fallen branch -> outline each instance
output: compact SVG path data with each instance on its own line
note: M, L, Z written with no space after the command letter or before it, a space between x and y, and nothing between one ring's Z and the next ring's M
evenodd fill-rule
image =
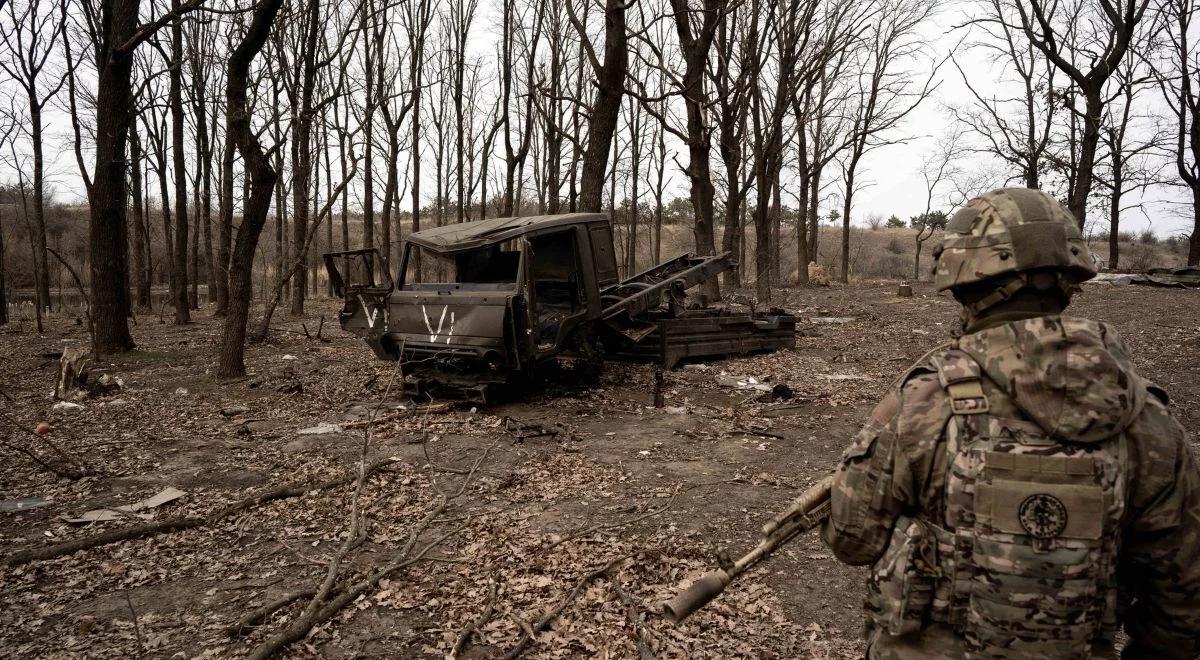
M58 477L65 478L72 480L77 480L85 476L85 473L68 465L62 465L55 462L51 462L43 458L36 452L31 449L11 443L0 438L0 444L13 450L26 455L36 464L51 473Z
M527 629L516 645L505 654L505 660L512 660L520 656L533 642L536 635L546 629L576 598L584 586L604 575L614 567L625 560L627 556L621 556L594 570L582 577L565 597L553 608L545 613L533 624L532 629Z
M355 429L364 428L396 420L414 416L418 413L432 414L449 411L452 407L450 404L442 403L400 411L386 416L342 424L343 429Z
M168 532L172 532L208 526L234 514L268 502L300 496L309 492L339 487L353 482L358 478L358 474L318 482L299 482L278 487L238 501L204 517L178 517L162 521L113 530L52 545L17 551L7 557L4 562L10 566L22 565L32 561L56 558L82 550L89 549L127 540L133 540ZM368 471L374 473L390 462L389 458L373 462Z
M655 656L650 647L646 637L645 629L634 601L622 587L619 576L614 576L612 583L613 589L625 606L626 616L634 627L636 632L636 643L641 660L653 660Z
M284 594L275 600L261 606L243 616L235 623L229 626L226 630L227 636L234 637L240 635L249 629L254 627L277 611L298 600L311 597L317 592L313 589L307 589Z
M82 298L85 306L85 313L88 320L88 326L89 336L94 337L94 321L91 309L91 299L88 295L75 268L62 257L58 252L48 247L45 249L49 252L65 266L72 277L76 286L78 292Z
M132 617L136 638L139 648L144 651L145 647L140 627L139 618L138 614L132 602L127 589L123 594Z
M26 454L36 463L57 476L74 480L96 473L86 463L65 451L47 436L38 433L31 429L8 411L0 410L0 414L14 428L31 437L39 443L46 446L61 459L62 465L54 464L31 449L15 445L0 439L0 443L16 451Z
M401 558L369 575L363 580L352 585L307 616L299 618L288 625L285 629L253 649L247 656L250 660L264 660L273 656L287 646L306 637L312 628L330 619L348 604L367 592L376 588L380 580L387 578L421 560L428 551L465 528L465 523L426 544L415 556L405 558L403 552ZM433 517L427 516L426 521L432 522ZM415 540L417 532L413 536L410 540Z
M590 534L599 531L622 528L654 516L659 515L670 509L682 488L677 487L670 500L660 508L650 510L642 514L626 520L613 523L602 523L574 532L551 543L545 550L550 550L564 543Z
M451 652L452 657L457 658L470 643L472 638L476 634L489 622L495 611L495 605L498 593L498 582L493 575L490 585L488 599L483 610L477 619L468 623L459 636Z
M324 584L312 597L310 604L301 615L279 632L253 649L247 657L253 660L261 660L269 658L293 643L304 639L310 630L328 620L360 596L378 587L379 581L391 576L424 558L426 553L466 527L471 518L464 518L462 524L425 545L417 554L411 554L421 535L441 516L452 502L466 492L480 465L499 442L498 438L476 459L457 491L449 497L442 494L437 505L414 528L400 552L396 553L396 559L336 595L330 595ZM341 550L330 564L331 571L340 562L344 554ZM327 581L336 572L325 572Z

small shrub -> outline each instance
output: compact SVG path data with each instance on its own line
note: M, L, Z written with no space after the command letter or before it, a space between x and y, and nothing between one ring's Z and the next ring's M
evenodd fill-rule
M1139 242L1144 245L1154 245L1158 244L1159 240L1156 234L1149 228L1140 233L1138 237Z
M887 244L885 248L888 253L898 255L905 253L905 247L902 241L896 237L892 237Z
M1125 243L1133 243L1135 240L1135 236L1132 232L1126 231L1118 231L1118 241Z
M901 279L909 277L912 265L909 259L897 254L883 254L880 258L870 265L867 275L872 276L896 279Z
M1136 271L1141 271L1160 264L1155 264L1155 251L1147 245L1136 245L1124 250L1121 254L1121 268Z

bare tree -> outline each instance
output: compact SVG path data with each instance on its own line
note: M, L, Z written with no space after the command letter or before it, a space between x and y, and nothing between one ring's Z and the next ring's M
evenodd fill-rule
M812 25L817 3L792 0L781 6L770 7L766 28L774 34L777 68L773 73L774 89L769 97L764 92L764 84L756 84L752 90L751 99L754 134L752 167L756 193L756 203L752 211L755 230L755 267L756 297L761 302L771 301L772 247L778 243L772 240L772 220L769 207L781 172L783 147L785 140L784 118L791 105L796 81L809 73L797 70L801 55L808 46L812 35Z
M173 231L174 240L171 265L171 295L174 307L174 321L178 326L190 322L190 306L187 293L188 283L187 255L188 251L187 166L184 148L184 137L185 121L182 96L184 59L181 21L173 21L171 28L171 51L169 57L169 102L170 106L175 205L175 217ZM171 0L172 11L178 11L181 6L180 0Z
M950 183L958 177L961 168L958 163L964 151L962 138L964 129L957 126L938 138L933 148L922 159L921 172L925 185L926 201L923 213L912 220L913 228L917 230L914 236L915 248L914 262L912 280L920 281L921 258L923 245L937 231L945 228L947 215L945 211L934 209L934 201L943 185Z
M238 377L245 374L244 355L246 332L252 288L253 262L260 234L265 224L277 175L251 124L252 109L247 102L249 70L254 59L263 48L270 33L271 26L284 0L263 0L256 8L243 40L234 50L229 62L226 93L226 135L236 146L246 166L246 172L251 181L251 193L238 231L230 265L230 292L229 311L225 319L217 375L224 378Z
M888 0L883 3L873 24L862 60L857 92L857 104L850 135L849 153L843 166L844 178L842 221L842 246L839 278L843 283L849 279L850 227L853 197L856 190L856 172L863 156L870 150L897 140L885 136L927 98L934 87L935 65L924 83L916 83L904 66L922 52L924 46L916 30L934 11L932 5L918 0Z
M714 85L716 124L718 135L718 148L725 171L724 225L721 251L739 254L744 232L740 222L743 201L747 192L743 180L743 139L745 135L750 104L750 82L757 74L757 51L760 44L759 32L760 2L755 0L747 7L739 5L731 8L719 23L715 39L715 66L710 66L710 77ZM740 286L742 265L739 260L737 265L725 275L725 285Z
M1028 10L1023 2L1016 2L1021 28L1031 43L1060 71L1070 78L1084 102L1083 110L1071 109L1081 115L1083 128L1078 145L1077 175L1069 191L1068 208L1082 228L1086 222L1087 204L1092 188L1097 149L1100 138L1104 101L1103 93L1105 84L1127 53L1138 24L1145 12L1150 0L1096 0L1096 6L1087 1L1065 5L1054 1L1030 0ZM1068 33L1075 38L1082 38L1086 42L1068 47L1062 36ZM1093 25L1096 33L1079 37L1079 25Z
M1187 265L1200 266L1200 90L1195 78L1200 69L1200 50L1194 42L1195 19L1200 12L1200 6L1193 0L1168 0L1163 6L1166 22L1165 37L1166 47L1162 58L1155 66L1156 80L1170 109L1174 135L1173 158L1176 170L1184 187L1188 188L1191 194L1193 226L1190 236Z
M88 190L91 213L89 231L92 307L94 326L94 351L99 354L129 350L135 346L128 325L130 306L127 283L126 214L128 197L125 152L131 115L131 73L134 50L164 26L200 6L204 0L191 0L141 27L137 25L139 4L138 0L100 0L101 21L97 52L96 135L94 180Z
M628 36L626 28L626 15L629 5L626 0L606 0L603 15L605 41L602 61L597 55L590 42L586 27L576 14L572 0L567 0L566 7L572 24L575 28L581 41L583 50L594 74L596 91L590 110L586 147L583 157L578 207L581 211L598 212L602 209L602 199L612 141L617 127L628 64Z
M987 53L1003 82L1008 74L1015 74L1019 86L1014 97L998 91L996 82L992 81L985 87L965 72L953 54L951 58L975 103L968 105L951 105L949 110L956 122L966 127L981 144L971 151L996 157L1012 166L1026 188L1042 188L1042 173L1047 169L1056 117L1062 105L1055 88L1056 67L1025 36L1014 23L1015 6L1004 0L988 0L980 5L987 11L986 15L975 19L970 23L982 31L983 36L970 42L970 47Z
M427 64L426 41L433 14L430 0L419 0L407 4L402 17L408 37L408 44L410 55L409 64L410 104L412 117L411 122L412 229L415 233L421 229L421 151L420 147L422 91L424 84L423 75ZM421 270L419 250L414 258L413 271L414 275L419 278ZM345 159L343 155L341 169L345 170Z
M6 269L5 262L7 255L2 216L7 209L7 205L0 199L0 325L8 324L8 307L6 283ZM15 118L5 114L0 116L0 152L14 140L17 133L17 122Z
M32 182L34 238L37 247L34 257L34 274L37 303L43 309L49 309L49 274L47 261L45 207L45 171L43 113L45 107L63 87L67 79L66 69L58 73L47 69L47 64L63 32L55 21L58 14L54 5L36 0L27 0L23 3L11 2L0 6L0 42L4 53L0 55L0 69L20 87L25 96L28 124L21 122L22 133L27 133L33 152Z
M1101 145L1107 153L1101 154L1095 179L1108 193L1109 229L1109 248L1108 267L1119 268L1119 236L1122 214L1141 206L1140 201L1132 205L1125 205L1130 194L1157 184L1166 164L1160 156L1162 147L1168 142L1167 132L1158 130L1152 113L1139 109L1148 90L1155 84L1154 75L1143 56L1148 50L1148 33L1155 31L1142 29L1133 44L1139 56L1126 58L1119 63L1110 80L1110 92L1103 103L1107 111L1101 129Z

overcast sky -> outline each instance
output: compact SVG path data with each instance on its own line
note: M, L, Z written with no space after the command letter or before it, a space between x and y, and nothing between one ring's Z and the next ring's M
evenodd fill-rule
M945 108L947 103L963 103L969 97L958 70L947 62L938 73L939 87L933 95L893 132L892 137L907 138L906 143L879 148L864 157L859 176L864 185L857 193L852 221L860 225L871 215L898 215L905 220L925 210L925 185L920 172L922 159L953 122ZM65 114L57 110L49 110L46 116L48 180L60 201L78 203L85 202L70 143L70 125ZM1145 197L1146 203L1123 214L1122 230L1139 231L1151 225L1159 235L1168 235L1191 227L1190 208L1179 204L1186 199L1182 191L1162 188L1149 191ZM950 50L963 39L963 31L952 27L963 19L960 3L946 5L927 27L928 56L913 73L919 78L927 75L930 62L943 60ZM983 59L982 53L960 49L957 58L980 92L1002 94L995 81L1005 77L1004 72ZM474 29L472 45L479 53L491 54L499 23L492 14L497 10L485 1ZM978 156L959 165L964 169L997 168L996 164ZM0 180L14 183L16 176L10 165L0 165ZM683 175L677 171L672 174L677 194L687 195ZM934 201L933 208L945 208L948 203L949 189ZM795 178L784 172L784 191L795 191ZM1147 94L1148 103L1164 107L1156 95ZM827 176L840 177L840 171L834 167ZM841 205L831 198L825 207ZM1004 180L997 180L988 187L1004 185ZM1101 215L1093 211L1089 216L1095 221ZM686 162L686 153L679 153L679 161ZM719 160L714 159L714 167L719 174ZM432 184L422 186L426 193L432 189ZM675 144L675 151L682 152L682 144ZM87 158L89 168L93 165L90 154ZM784 203L789 204L789 197L785 192Z

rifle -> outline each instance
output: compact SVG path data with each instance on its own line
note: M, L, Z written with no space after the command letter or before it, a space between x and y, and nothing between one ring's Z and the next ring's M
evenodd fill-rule
M809 488L792 502L786 509L764 525L762 529L763 536L756 547L732 563L722 553L720 558L721 568L704 574L688 587L669 600L662 603L662 610L667 619L676 624L714 599L738 576L761 561L767 558L781 546L797 535L812 529L829 516L831 491L834 477L831 473Z

